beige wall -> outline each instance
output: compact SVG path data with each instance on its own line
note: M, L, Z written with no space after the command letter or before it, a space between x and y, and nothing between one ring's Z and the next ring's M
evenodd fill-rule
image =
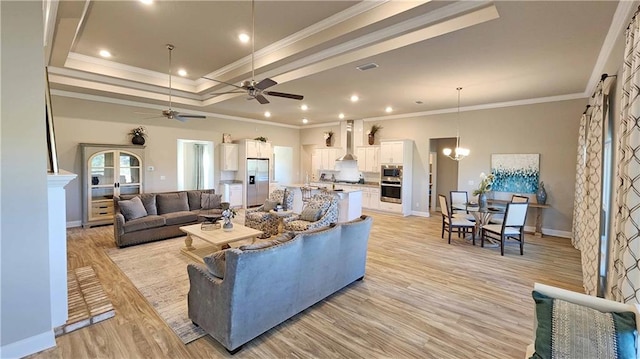
M81 175L82 165L78 143L130 144L130 136L127 135L131 129L141 125L146 127L148 136L145 145L145 178L144 190L150 192L177 190L177 139L214 141L214 182L217 190L221 175L219 168L220 156L219 147L223 133L231 133L233 140L265 136L274 145L299 148L299 130L295 128L265 125L265 124L214 118L209 118L202 120L192 120L184 123L163 118L149 119L139 119L131 108L103 103L53 96L54 117L60 164L62 168ZM81 177L67 185L67 221L72 223L82 220L82 204ZM299 151L294 151L293 158L294 167L291 177L299 181ZM146 170L149 165L156 167L152 173ZM165 176L166 180L161 180L160 176Z
M445 196L449 202L450 199L449 192L458 189L458 168L459 162L451 160L441 152L445 148L450 148L452 149L456 147L456 138L443 138L432 141L435 142L437 155L436 167L435 197L441 194ZM424 205L417 208L423 211L427 211L428 209L426 201ZM414 200L414 206L417 201Z
M548 203L553 207L544 211L544 228L559 231L561 235L569 235L572 224L573 203L578 124L588 99L566 101L462 112L460 118L461 145L471 150L471 155L459 163L457 188L471 192L478 186L480 172L490 173L490 158L492 153L539 153L541 180L545 182L545 186L548 193ZM412 139L414 143L413 168L412 211L423 212L428 209L428 166L430 139L456 137L456 113L450 113L412 118L374 121L385 127L376 135L380 139ZM301 143L308 144L315 143L321 145L323 128L314 128L301 130ZM533 212L530 210L528 224L533 225ZM368 120L363 127L370 127Z

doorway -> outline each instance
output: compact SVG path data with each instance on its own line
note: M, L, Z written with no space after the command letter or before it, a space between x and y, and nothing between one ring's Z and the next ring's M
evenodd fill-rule
M438 138L436 139L430 139L430 158L430 169L431 173L428 174L431 178L429 211L439 211L439 204L437 198L440 193L449 199L449 192L458 189L458 161L452 160L443 154L443 148L455 148L456 144L456 138Z
M273 148L273 181L282 184L291 184L293 176L292 177L293 165L293 147L275 146Z
M185 190L208 189L213 188L214 179L213 146L213 141L207 141L191 140L177 139L177 168L178 172L177 177L177 184L178 190Z

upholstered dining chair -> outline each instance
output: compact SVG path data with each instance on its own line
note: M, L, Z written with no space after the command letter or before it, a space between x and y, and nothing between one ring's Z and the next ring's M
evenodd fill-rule
M264 204L258 207L246 210L245 215L245 226L262 231L261 238L269 238L270 236L278 234L279 218L268 212L273 209L274 209L277 204L282 204L285 208L289 209L293 208L294 197L295 193L291 190L283 189L276 189L268 195L269 197Z
M484 247L484 242L485 238L491 238L500 241L501 255L504 255L504 245L507 238L511 238L520 241L520 254L523 255L524 243L524 224L525 226L528 203L524 203L508 203L506 209L504 220L502 224L487 224L482 227L481 240L481 247Z
M468 210L461 208L466 208L468 201L468 193L465 191L450 191L450 199L452 216L458 218L464 218L471 221L475 221L475 217L471 214L470 214Z
M511 199L511 203L528 203L529 201L529 197L525 196L517 195L513 194ZM492 224L502 224L504 219L504 216L500 214L495 216L490 219L489 223Z
M447 202L447 198L443 195L439 195L439 199L442 216L442 228L441 237L444 238L444 232L447 231L448 233L448 243L451 244L451 235L452 231L456 232L460 235L465 235L469 232L472 236L472 241L475 246L475 223L468 220L464 218L453 217L450 209Z

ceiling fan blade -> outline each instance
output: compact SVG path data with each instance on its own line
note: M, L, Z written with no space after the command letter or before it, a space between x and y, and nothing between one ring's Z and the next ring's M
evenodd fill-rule
M224 84L235 87L240 89L244 89L242 87L234 84L218 80L210 78L203 76L201 78L216 82Z
M263 95L259 94L255 96L256 100L261 104L268 104L269 102Z
M196 118L203 119L207 117L203 115L197 115L181 114L182 115L178 115L178 117L185 118Z
M271 96L281 97L286 98L298 100L302 100L303 98L303 96L301 95L285 93L272 91L265 91L264 93Z
M267 88L271 87L277 84L277 82L269 78L265 78L254 86L256 89L263 90Z

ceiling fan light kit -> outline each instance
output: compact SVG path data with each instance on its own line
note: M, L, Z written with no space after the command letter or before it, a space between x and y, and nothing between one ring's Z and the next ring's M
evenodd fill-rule
M457 117L456 134L457 132L456 139L456 148L453 150L449 148L443 148L443 154L453 160L460 161L466 157L470 154L470 150L466 148L460 147L459 123L460 121L460 94L462 87L455 88L458 92Z
M279 97L297 100L302 100L303 96L299 95L273 91L265 91L266 89L279 84L270 78L266 78L258 82L255 81L255 15L255 1L252 0L252 34L250 38L252 50L251 55L251 80L246 80L241 83L240 86L226 82L206 77L201 78L227 85L237 88L239 90L219 93L212 93L211 95L216 96L235 93L246 93L250 97L247 99L256 99L261 104L267 104L271 102L263 95Z

